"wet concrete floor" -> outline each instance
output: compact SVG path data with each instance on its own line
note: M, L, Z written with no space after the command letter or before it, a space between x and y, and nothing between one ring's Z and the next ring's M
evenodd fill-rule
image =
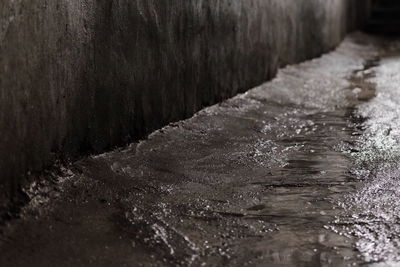
M123 149L83 159L68 166L56 167L45 175L41 182L32 184L26 191L32 201L21 210L21 218L12 220L1 227L0 244L0 266L325 266L400 266L400 126L400 46L398 42L374 38L358 33L350 36L334 51L320 58L282 69L274 80L237 97L203 110L190 119L172 124L150 135L147 139Z

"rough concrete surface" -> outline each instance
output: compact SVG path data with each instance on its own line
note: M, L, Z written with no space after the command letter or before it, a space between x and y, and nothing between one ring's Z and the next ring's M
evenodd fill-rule
M400 45L356 33L346 39L335 51L316 59L281 69L275 79L248 92L203 110L190 119L171 124L153 133L145 140L111 152L86 158L60 169L38 183L32 183L27 192L31 202L21 210L21 218L9 222L0 229L0 266L336 266L398 266L400 246L398 231L398 165L400 140L399 121L398 68Z
M358 27L365 18L369 1L363 0L177 0L162 1L150 0L39 0L35 1L1 0L0 5L0 168L1 204L5 204L10 197L21 200L21 192L17 191L22 181L36 180L37 172L50 165L57 159L65 159L91 153L96 153L136 140L170 122L188 117L201 108L244 91L273 77L280 66L314 57L338 44L346 32Z

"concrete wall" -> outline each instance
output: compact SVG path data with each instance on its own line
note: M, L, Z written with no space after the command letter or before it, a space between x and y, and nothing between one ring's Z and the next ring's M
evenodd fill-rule
M73 158L84 154L101 152L142 137L149 132L170 122L188 117L201 108L244 91L273 77L279 66L304 60L321 54L337 45L348 31L357 28L363 21L368 8L368 0L122 0L1 0L0 5L0 180L2 203L14 195L20 184L27 179L27 172L41 171L57 158Z

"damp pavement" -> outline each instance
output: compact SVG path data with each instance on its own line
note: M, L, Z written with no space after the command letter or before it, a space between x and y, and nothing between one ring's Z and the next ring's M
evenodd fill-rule
M190 119L172 124L151 134L147 139L108 153L89 157L67 165L53 167L40 180L24 190L31 201L20 210L19 218L2 223L0 238L0 266L359 266L400 266L400 42L357 33L350 36L334 51L316 59L281 69L275 79L243 94L203 110Z

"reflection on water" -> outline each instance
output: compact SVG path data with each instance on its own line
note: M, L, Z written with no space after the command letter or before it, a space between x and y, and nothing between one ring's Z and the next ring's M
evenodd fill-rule
M345 94L347 104L324 108L313 104L307 105L302 104L303 108L283 104L279 106L280 112L275 123L268 123L264 128L265 138L275 145L277 151L290 150L284 157L285 164L278 166L271 166L270 174L263 179L252 183L264 186L263 196L257 204L247 209L245 217L251 220L261 220L275 225L274 231L269 232L255 245L261 252L263 260L279 266L349 266L360 263L364 260L355 248L354 236L351 232L337 231L337 227L344 213L349 212L343 204L346 197L354 192L360 184L359 175L350 171L355 163L351 153L359 152L355 146L364 129L361 125L361 121L354 113L356 106L375 97L375 84L366 80L374 76L373 68L378 65L379 59L375 56L365 62L363 67L354 70L352 75L347 77L350 84L346 87L348 91L342 90L336 95ZM269 112L274 103L267 104Z
M263 179L254 183L266 187L259 204L247 209L246 217L250 220L262 220L276 225L276 230L266 234L256 245L262 252L262 257L268 262L285 265L310 266L310 264L336 266L349 263L350 257L355 263L357 259L356 254L352 246L351 240L332 231L328 225L340 214L341 208L336 204L346 192L351 192L354 188L355 181L348 172L351 161L348 156L337 148L338 144L351 142L356 131L348 117L345 111L330 112L309 114L298 111L294 117L292 112L288 118L281 117L280 123L289 126L281 133L277 132L282 128L277 127L274 141L277 146L294 147L287 155L286 165L272 168L269 175ZM306 123L313 126L308 128L302 127ZM301 133L298 129L302 129Z

